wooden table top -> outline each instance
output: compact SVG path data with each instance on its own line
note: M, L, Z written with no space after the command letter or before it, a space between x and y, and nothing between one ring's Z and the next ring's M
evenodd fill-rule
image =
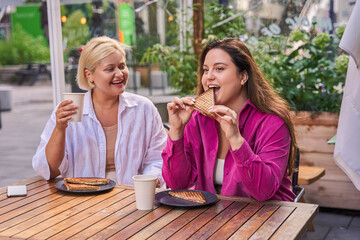
M299 239L306 229L306 225L314 218L318 211L318 205L276 201L259 202L247 198L218 196L219 200L214 204L202 207L192 208L181 208L162 205L156 205L154 210L142 211L136 209L133 186L117 185L110 191L99 194L76 194L63 192L55 188L55 181L46 181L37 176L18 183L16 185L22 184L27 186L27 197L7 197L6 187L0 188L0 239L100 239L200 239Z

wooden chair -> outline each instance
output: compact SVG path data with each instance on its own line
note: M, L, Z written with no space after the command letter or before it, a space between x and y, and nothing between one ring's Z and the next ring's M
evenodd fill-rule
M307 185L312 183L316 181L325 175L325 169L320 167L308 166L304 166L300 165L300 151L298 147L296 150L295 169L298 169L298 171L293 173L293 177L292 181L293 190L296 196L296 197L293 202L305 202L303 196L305 192L304 188L299 185ZM313 222L309 222L307 226L308 230L310 231L314 231L314 227L312 223Z
M312 166L301 166L300 164L299 169L299 173L298 184L301 185L308 185L316 181L325 175L325 168L318 167Z
M300 165L300 150L297 148L295 164L294 168L299 170L293 174L292 184L294 193L298 196L294 199L294 203L299 201L303 198L304 192L304 188L299 185L308 185L316 181L325 175L325 168L318 167L312 166L306 166Z

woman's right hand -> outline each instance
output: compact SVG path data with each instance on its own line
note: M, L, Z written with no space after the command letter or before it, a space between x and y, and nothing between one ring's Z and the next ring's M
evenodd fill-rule
M194 109L187 106L185 105L190 105L190 106L194 105L195 101L195 99L191 97L177 98L177 97L173 99L173 101L167 104L167 108L169 117L169 122L170 126L169 135L172 140L176 140L182 137L183 135L183 131L185 126L190 119Z
M68 121L73 117L69 116L72 115L75 113L76 113L77 106L76 105L72 105L72 100L64 100L64 101L60 103L56 111L56 125L55 127L60 130L62 130L66 129L68 125Z

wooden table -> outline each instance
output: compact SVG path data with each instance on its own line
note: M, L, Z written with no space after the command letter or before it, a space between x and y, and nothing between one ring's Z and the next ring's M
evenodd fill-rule
M5 187L0 189L0 239L14 238L19 239L100 239L164 239L168 238L175 239L227 239L299 239L306 229L306 225L318 213L318 205L275 201L259 202L247 198L219 196L219 201L212 205L198 208L175 208L163 205L157 205L153 211L142 211L136 210L134 192L132 186L117 185L113 190L99 194L68 194L55 188L55 181L46 181L37 176L16 184L26 184L28 193L26 197L7 197Z

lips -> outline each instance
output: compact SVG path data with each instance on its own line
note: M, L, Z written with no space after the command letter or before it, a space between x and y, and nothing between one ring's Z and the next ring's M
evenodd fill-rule
M113 85L117 85L124 84L125 81L123 80L115 80L117 81L112 81L111 84Z

